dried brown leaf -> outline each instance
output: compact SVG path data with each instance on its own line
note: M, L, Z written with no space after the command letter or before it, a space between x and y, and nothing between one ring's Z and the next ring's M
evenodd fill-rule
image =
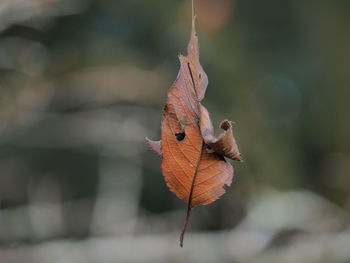
M199 61L199 50L198 39L193 18L191 37L187 50L188 56L179 55L180 69L177 78L168 93L167 101L163 111L163 117L161 129L161 141L152 141L147 138L147 143L154 151L162 156L162 172L168 187L178 198L187 202L187 213L183 229L180 238L180 243L182 247L184 234L188 225L191 209L196 206L209 204L215 201L225 192L224 185L230 186L233 178L233 167L226 161L224 157L234 160L241 160L240 154L232 132L232 123L226 120L222 122L221 127L225 132L217 138L215 138L212 124L207 109L199 103L204 97L208 82L208 78Z

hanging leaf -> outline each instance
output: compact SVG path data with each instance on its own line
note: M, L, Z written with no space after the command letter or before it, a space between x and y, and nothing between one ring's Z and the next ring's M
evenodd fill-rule
M187 50L188 56L179 55L180 69L176 80L168 92L168 98L163 110L163 118L161 128L161 141L152 141L146 138L148 146L162 157L162 172L169 189L180 199L187 202L187 213L180 239L180 246L183 246L183 238L188 225L191 209L198 205L204 205L212 203L225 193L224 185L230 186L233 178L233 167L226 161L224 157L234 160L241 161L241 156L234 138L232 128L232 122L225 120L219 125L225 132L217 138L214 135L214 129L208 111L200 102L204 97L208 82L208 78L199 61L199 46L193 17L191 35Z

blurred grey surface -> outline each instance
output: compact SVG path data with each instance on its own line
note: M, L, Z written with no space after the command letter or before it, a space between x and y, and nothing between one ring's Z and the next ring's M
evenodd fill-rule
M36 0L1 0L0 5L0 262L56 263L105 262L305 262L350 263L350 139L349 102L350 64L349 1L286 1L196 0L197 19L201 48L201 61L209 77L209 85L205 101L216 125L225 118L235 121L235 134L245 161L242 165L234 162L235 176L233 185L221 199L208 206L201 206L194 210L184 248L179 248L178 239L186 208L166 187L160 171L160 159L144 145L144 137L159 139L162 104L178 70L177 54L185 52L190 30L190 1Z

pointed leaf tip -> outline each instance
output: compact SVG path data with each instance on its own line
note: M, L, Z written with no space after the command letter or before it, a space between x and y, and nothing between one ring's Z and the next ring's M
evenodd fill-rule
M146 140L146 144L156 153L161 156L162 156L161 147L161 141L159 140L160 141L156 141L150 140L150 139L146 137L145 140Z

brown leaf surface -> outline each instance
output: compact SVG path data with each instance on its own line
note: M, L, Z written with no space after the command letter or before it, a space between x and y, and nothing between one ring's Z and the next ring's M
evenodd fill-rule
M179 55L180 69L176 80L168 92L168 98L163 111L163 118L161 128L161 141L156 142L147 139L147 144L157 153L162 155L162 172L168 187L180 199L188 203L187 215L179 243L182 247L183 237L188 225L191 210L194 206L209 204L216 200L225 192L224 185L230 186L233 178L233 167L226 161L224 157L236 160L241 160L237 145L233 137L231 121L223 121L221 126L225 131L219 138L215 138L211 121L207 110L199 103L204 97L208 82L207 76L199 62L199 54L198 39L193 21L190 41L187 48L188 56Z
M232 121L225 120L220 123L220 128L224 130L224 132L217 139L214 135L214 131L212 123L210 118L209 113L205 107L200 104L200 127L204 142L208 145L217 153L230 159L238 161L242 161L241 155L239 151L238 146L235 139L233 135L232 125Z

